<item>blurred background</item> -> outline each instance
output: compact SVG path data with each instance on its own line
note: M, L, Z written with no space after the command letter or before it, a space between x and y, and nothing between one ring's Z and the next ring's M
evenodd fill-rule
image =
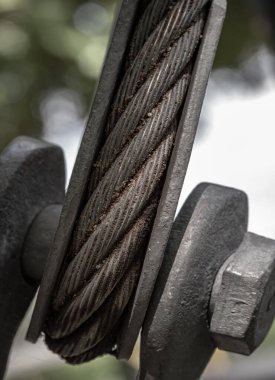
M0 152L16 135L29 135L59 144L64 150L67 163L67 182L70 176L89 109L92 96L104 57L118 1L108 0L85 1L79 0L0 0ZM271 0L228 0L228 12L213 72L210 79L195 145L180 202L181 204L189 193L199 182L208 181L239 188L247 192L250 200L250 230L275 239L275 125L274 121L275 89L275 2ZM23 341L27 323L25 320L14 344L8 371L8 378L16 380L56 380L71 379L114 380L133 379L138 363L138 353L134 354L130 364L118 362L108 356L82 366L70 367L46 350L42 341L35 346ZM218 352L207 369L204 379L275 379L275 327L263 345L250 359Z

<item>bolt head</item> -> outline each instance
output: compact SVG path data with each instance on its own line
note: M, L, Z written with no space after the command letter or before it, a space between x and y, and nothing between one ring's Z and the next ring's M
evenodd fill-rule
M216 296L210 329L214 340L217 346L221 349L228 351L246 355L250 355L261 343L268 333L274 317L275 309L275 242L271 240L249 233L247 233L237 252L232 258L224 270L221 279L219 290Z

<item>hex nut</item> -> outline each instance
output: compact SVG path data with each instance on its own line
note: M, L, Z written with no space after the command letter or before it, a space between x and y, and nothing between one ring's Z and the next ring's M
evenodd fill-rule
M210 327L212 337L218 347L223 350L246 355L250 355L262 342L266 336L271 326L274 317L275 309L275 241L248 232L237 251L227 263L225 267L221 268L222 273L219 273L212 292L214 299L212 299L213 311Z

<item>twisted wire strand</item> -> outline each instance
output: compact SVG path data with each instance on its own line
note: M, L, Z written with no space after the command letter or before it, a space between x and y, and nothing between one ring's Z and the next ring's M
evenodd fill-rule
M118 90L118 92L113 104L113 109L107 127L107 132L111 131L123 111L129 102L148 76L150 72L155 66L160 57L165 53L190 25L207 1L207 0L189 0L185 1L179 1L171 8L171 2L165 1L162 13L167 6L170 5L170 11L166 17L160 22L138 52L137 49L139 46L138 42L143 42L142 38L132 41L137 44L131 44L130 56L135 56L130 67L127 71ZM154 19L155 15L159 16L155 9L163 8L159 5L164 2L159 0L154 3L153 12L148 12L148 17L146 21L150 24ZM192 54L192 37L186 33L184 35L184 45L182 48ZM141 29L145 26L141 24L137 26L140 31L134 36L142 36ZM189 44L191 49L189 51ZM189 33L192 34L193 30ZM196 39L195 31L194 36Z
M115 160L112 165L98 185L85 206L76 227L76 232L73 237L71 255L73 256L87 239L89 234L92 229L99 221L101 215L106 211L119 195L127 183L127 178L132 178L144 162L148 154L152 154L167 132L176 116L183 100L191 73L187 72L163 98L161 102L151 111L152 115L140 129L125 148ZM90 210L93 210L92 215Z
M107 136L94 165L90 178L87 201L75 226L72 239L56 287L45 329L46 342L50 348L71 363L80 363L107 352L115 354L117 338L124 314L133 296L141 270L143 259L156 211L166 170L174 143L177 126L178 115L184 101L190 78L195 53L203 30L206 12L205 7L208 0L152 0L142 16L132 39L126 64L126 72L117 91L106 129Z
M93 269L97 267L106 257L110 251L114 248L114 244L124 235L127 230L133 223L143 209L153 194L161 177L165 171L168 158L169 158L174 139L174 131L164 139L127 186L99 224L95 227L88 239L79 252L68 265L59 285L53 304L57 309L60 302L63 303L70 299L85 283L89 278Z
M102 278L101 271L96 271L92 282L87 283L82 291L76 294L71 303L67 304L60 312L57 316L57 324L51 325L48 330L53 338L59 338L68 334L75 330L86 320L100 307L110 294L118 283L134 259L140 255L142 246L145 238L149 231L146 227L151 224L157 205L157 199L153 199L152 203L148 206L137 220L131 229L132 231L128 232L114 250L113 254L106 259L101 265L100 269L106 273L109 273L108 277ZM131 250L132 255L128 255L129 250Z
M175 83L180 77L194 53L202 31L204 17L201 15L196 22L192 24L180 38L171 46L169 51L159 63L128 104L115 126L110 132L94 166L93 174L91 178L90 187L90 192L93 192L98 183L110 166L115 158L127 143L138 126L143 120L151 116L151 111L158 103L163 96Z
M141 261L135 261L129 269L121 281L119 286L116 287L111 297L108 298L98 310L93 317L89 319L70 335L60 339L54 339L52 338L47 340L48 346L62 357L67 358L77 356L84 354L98 344L103 339L105 332L110 330L117 322L120 317L121 310L124 310L129 300L128 296L136 285L138 278L141 265ZM105 318L110 312L112 317L113 318ZM114 297L117 302L112 302Z
M86 352L79 355L67 357L64 357L67 363L72 364L81 364L81 363L89 361L101 355L103 354L101 353L114 355L114 354L116 350L117 331L119 331L121 327L121 322L120 322L113 326L108 335L103 338L94 348L86 351Z
M132 38L126 63L128 67L130 66L140 50L149 36L165 15L169 10L170 5L171 7L172 1L170 0L158 0L150 2L142 15L139 20L134 34Z

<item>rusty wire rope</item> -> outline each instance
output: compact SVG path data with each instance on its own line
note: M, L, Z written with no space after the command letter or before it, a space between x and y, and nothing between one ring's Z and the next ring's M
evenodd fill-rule
M87 201L75 226L71 243L56 288L45 328L46 341L49 347L70 363L80 363L107 352L115 354L118 331L127 307L136 287L160 195L166 170L176 135L178 116L183 104L189 83L196 50L203 31L206 12L205 7L208 0L152 0L141 17L132 38L125 66L125 73L115 95L106 129L106 138L94 164L87 190Z

